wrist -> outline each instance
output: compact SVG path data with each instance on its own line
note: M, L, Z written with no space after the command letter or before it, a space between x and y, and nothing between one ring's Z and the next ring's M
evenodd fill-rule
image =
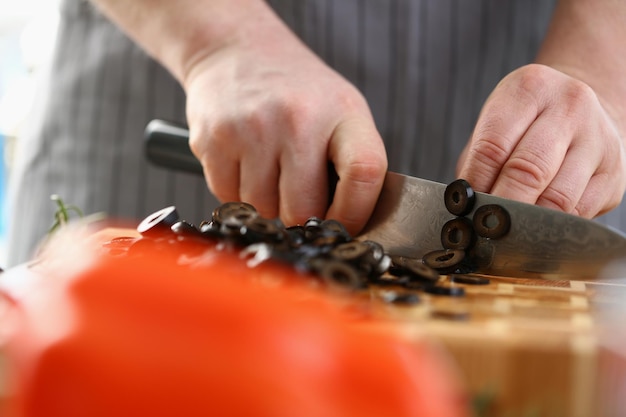
M161 63L184 86L188 74L196 63L227 47L237 44L249 43L258 38L270 36L272 31L288 30L264 0L178 0L174 2L169 0L135 0L130 3L126 0L91 0L95 5L149 54Z

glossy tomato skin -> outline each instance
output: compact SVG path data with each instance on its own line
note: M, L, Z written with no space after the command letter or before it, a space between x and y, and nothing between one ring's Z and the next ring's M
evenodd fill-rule
M299 283L301 279L289 268L268 263L250 270L236 255L212 250L206 252L201 266L181 268L178 256L163 256L163 252L147 249L139 256L112 256L97 253L84 268L67 276L41 268L31 277L33 291L16 294L5 281L4 291L13 301L11 321L14 329L7 348L14 395L6 405L3 417L193 416L198 415L257 417L410 416L454 417L468 415L463 393L445 358L428 343L405 340L372 320L357 319L346 311L345 302Z

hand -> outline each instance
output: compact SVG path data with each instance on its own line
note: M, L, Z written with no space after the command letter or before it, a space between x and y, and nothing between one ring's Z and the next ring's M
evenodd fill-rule
M288 225L301 223L311 216L335 218L343 223L352 234L358 232L369 218L379 194L387 167L385 150L365 100L355 88L327 66L290 33L286 31L268 40L262 38L228 44L194 65L184 83L187 94L187 113L190 130L190 146L203 165L208 186L220 201L243 201L253 204L265 218L279 216ZM328 161L333 163L339 178L332 206L328 207Z
M623 137L595 93L587 84L549 67L533 64L514 71L502 80L485 103L472 136L460 158L457 167L457 177L466 179L477 190L524 202L557 209L590 218L608 211L620 203L626 187L626 165Z

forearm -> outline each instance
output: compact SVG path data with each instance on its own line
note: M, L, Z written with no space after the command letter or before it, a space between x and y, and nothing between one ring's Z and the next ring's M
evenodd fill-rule
M623 135L626 134L626 3L622 0L560 0L551 23L548 33L537 58L537 62L548 65L580 80L591 86L596 93L609 114L613 117Z
M292 36L287 28L266 4L264 0L134 0L91 0L97 7L151 55L160 62L184 85L188 73L195 63L232 43L251 43L270 46L279 37Z

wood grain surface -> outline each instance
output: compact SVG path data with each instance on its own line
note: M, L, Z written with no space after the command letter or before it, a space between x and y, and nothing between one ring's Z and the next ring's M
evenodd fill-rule
M413 306L390 305L380 300L388 289L371 289L378 313L388 318L394 325L403 326L409 335L425 333L438 339L445 345L460 369L472 394L490 398L489 416L560 416L577 417L626 415L626 339L624 335L626 313L626 286L622 284L489 277L490 284L484 285L449 284L450 277L443 276L443 283L465 288L465 297L436 296L420 292L421 302Z

